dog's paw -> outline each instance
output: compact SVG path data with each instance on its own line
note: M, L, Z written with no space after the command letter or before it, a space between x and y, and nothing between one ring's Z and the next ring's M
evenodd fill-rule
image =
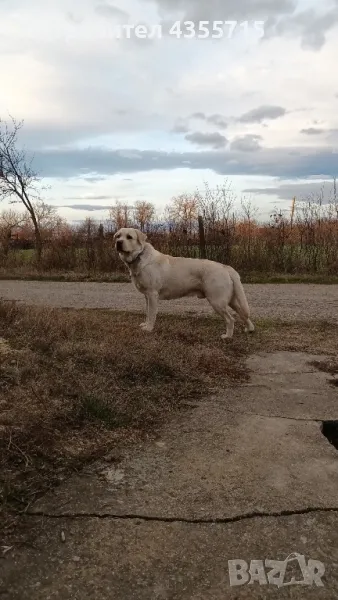
M221 339L229 340L232 339L232 335L224 334L222 334L221 337Z
M153 326L150 325L146 323L142 323L140 326L140 327L143 331L150 332L153 330Z

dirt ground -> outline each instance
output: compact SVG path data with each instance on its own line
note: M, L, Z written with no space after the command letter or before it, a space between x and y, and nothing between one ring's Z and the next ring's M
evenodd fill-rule
M145 305L143 296L129 283L59 282L17 281L2 280L0 284L0 299L9 300L16 300L33 305L74 308L105 308L119 310L144 311ZM245 290L250 304L253 319L265 317L290 321L307 320L328 320L338 323L338 285L294 284L245 284ZM194 298L188 298L160 303L160 312L209 314L212 310L207 301Z
M109 600L250 600L304 600L337 598L338 453L322 433L321 421L336 419L336 391L323 372L318 372L313 363L326 362L326 357L296 352L261 352L248 358L251 380L194 403L190 410L177 413L163 426L156 439L148 439L127 451L117 461L108 456L74 475L40 499L26 511L26 518L36 529L35 537L25 544L6 544L0 572L0 597L5 600Z
M153 336L146 337L137 326L139 315L111 311L144 311L143 297L129 284L1 281L0 298L38 306L26 308L2 302L2 374L5 430L10 432L2 448L11 453L7 479L9 494L18 504L26 534L12 538L10 527L0 545L0 596L6 600L86 600L99 599L204 600L261 598L337 598L338 454L328 432L337 422L337 349L338 285L245 285L257 331L247 338L239 327L231 345L220 343L219 319L197 318L192 315L213 314L207 302L191 298L159 304L162 312L185 313L181 318L162 315ZM277 586L263 571L255 578L231 581L228 560L247 564L277 560L286 567ZM124 446L111 446L111 437L126 429L129 412L133 417L134 440ZM95 439L103 452L82 469L78 464L69 478L62 469L87 454L96 455ZM316 563L323 578L307 581L308 565ZM15 466L29 478L25 485L15 477ZM136 434L149 423L162 423L152 431ZM47 486L49 462L56 478ZM299 557L291 570L286 568L293 556ZM53 310L57 307L100 310Z

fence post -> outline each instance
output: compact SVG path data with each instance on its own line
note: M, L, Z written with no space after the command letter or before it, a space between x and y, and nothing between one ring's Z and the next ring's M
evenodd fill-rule
M205 259L206 257L206 251L205 234L204 227L203 218L200 214L198 217L199 233L199 250L200 258Z
M97 239L97 254L99 270L104 272L105 265L104 256L105 258L104 245L104 229L102 224L100 224L98 228Z

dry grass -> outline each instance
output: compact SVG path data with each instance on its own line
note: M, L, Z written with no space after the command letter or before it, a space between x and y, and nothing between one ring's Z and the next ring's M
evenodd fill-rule
M331 357L326 361L312 361L312 365L319 370L334 376L338 375L338 358L337 353L336 355ZM338 380L337 378L337 382L338 384Z
M250 352L266 351L269 352L279 351L304 352L315 354L324 354L331 357L329 362L337 361L338 353L338 326L330 322L323 320L304 322L285 322L281 320L261 319L257 322L258 326L255 335L251 339L252 342Z
M29 265L24 265L20 267L12 267L8 268L4 267L0 267L0 280L13 280L36 281L84 282L130 282L130 277L127 272L116 271L107 273L94 271L87 272L83 271L61 270L51 269L47 270L42 268L39 269Z
M218 317L205 317L160 315L153 335L147 335L139 329L140 315L96 310L72 310L29 308L3 302L0 306L0 474L2 512L8 528L16 518L38 496L58 484L73 470L111 450L141 437L152 435L172 411L183 409L187 400L204 397L211 390L248 379L245 362L247 354L260 350L301 350L338 355L338 328L324 323L310 324L290 324L261 321L254 336L246 336L238 326L233 341L226 343L219 338L224 327Z
M118 283L130 282L130 278L129 274L123 265L119 265L119 269L112 272L104 272L92 270L87 271L81 270L64 270L37 268L32 266L28 263L18 267L0 267L0 280L50 281L71 282L120 282ZM338 276L326 274L302 274L264 273L252 271L247 273L241 273L241 278L243 283L266 284L264 283L277 284L294 283L336 285L338 284Z
M162 318L155 335L147 336L138 327L140 315L123 314L106 311L77 311L19 307L11 303L1 303L0 308L0 440L1 502L8 508L23 508L48 488L57 485L70 469L80 468L83 463L103 454L116 445L153 432L170 412L180 407L184 401L207 394L209 386L245 379L245 335L228 349L215 334L221 323L183 319Z

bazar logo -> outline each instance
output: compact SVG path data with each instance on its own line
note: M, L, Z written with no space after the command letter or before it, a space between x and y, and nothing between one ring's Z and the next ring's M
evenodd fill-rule
M324 585L321 579L325 572L325 566L321 561L310 559L306 562L305 556L297 553L292 553L283 561L266 559L265 561L261 560L251 560L249 565L246 561L238 559L228 561L228 568L229 572L230 586L236 586L257 583L261 585L275 585L279 588L294 585L310 586L314 584L318 587L323 587Z

